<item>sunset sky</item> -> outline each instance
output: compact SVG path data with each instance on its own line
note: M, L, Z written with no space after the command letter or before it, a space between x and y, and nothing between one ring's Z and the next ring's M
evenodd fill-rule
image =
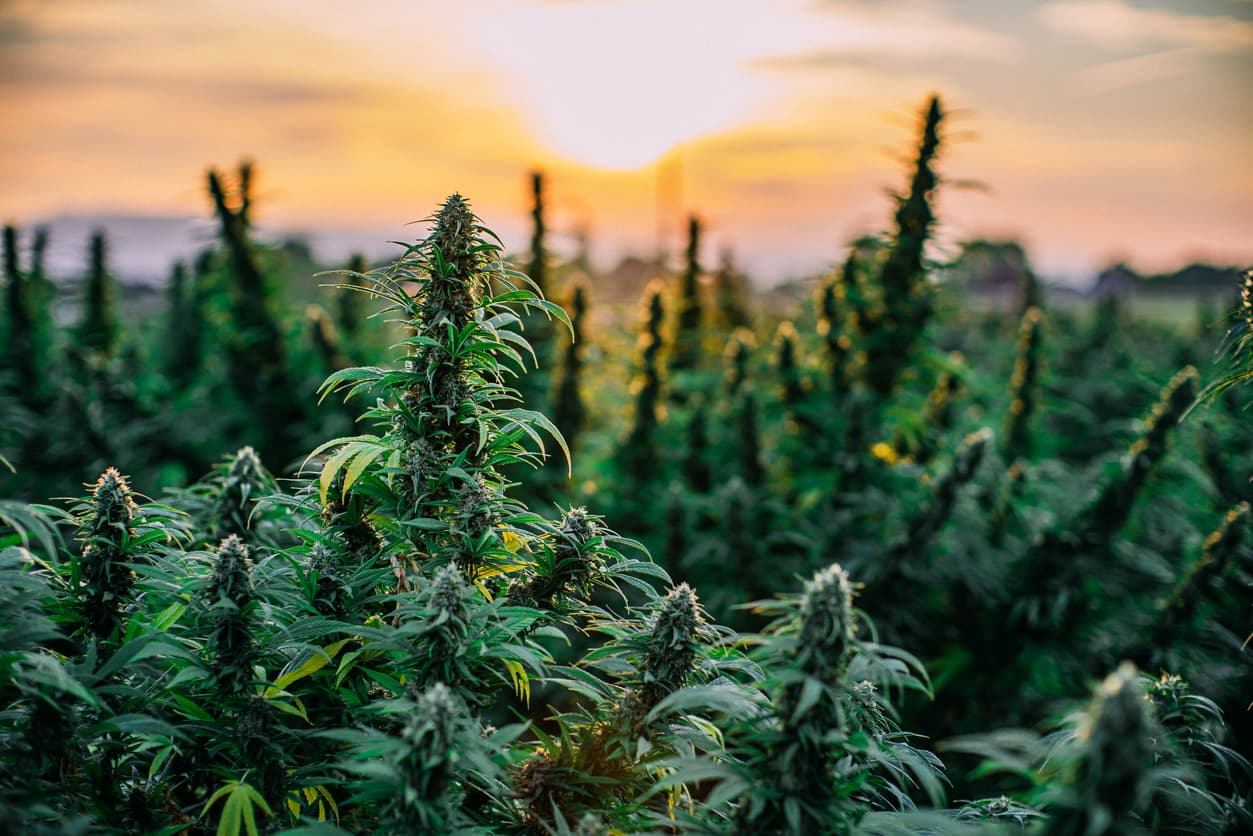
M932 90L952 109L940 205L944 239L1018 235L1045 276L1077 278L1118 257L1147 270L1176 267L1195 257L1242 265L1253 259L1253 2L1234 0L901 0L426 0L0 0L0 218L25 224L66 213L204 214L203 171L251 156L259 164L259 220L270 227L358 231L394 239L451 191L461 190L513 249L525 246L527 169L549 171L554 244L568 253L574 229L587 229L601 263L630 248L651 251L658 241L658 181L682 184L665 205L664 228L676 230L680 211L698 212L710 227L707 263L726 245L752 273L769 281L830 265L851 236L884 228L892 210L884 191L901 186L917 110Z

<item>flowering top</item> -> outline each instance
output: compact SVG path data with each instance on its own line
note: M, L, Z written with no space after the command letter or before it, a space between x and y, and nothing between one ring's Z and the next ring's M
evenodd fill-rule
M831 676L822 676L823 679L837 680L849 663L857 633L857 626L853 609L853 593L852 584L845 570L838 564L833 564L806 582L799 609L800 624L798 654L804 667L813 673L830 672Z
M93 488L92 493L97 520L95 528L99 530L109 526L125 525L134 519L137 509L132 497L130 489L124 476L115 467L110 467L101 474Z

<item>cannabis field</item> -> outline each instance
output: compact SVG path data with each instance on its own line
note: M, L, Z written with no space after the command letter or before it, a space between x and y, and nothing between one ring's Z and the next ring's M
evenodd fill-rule
M43 265L46 237L5 228L0 440L0 833L566 834L1253 833L1253 558L1249 544L1253 430L1248 417L1253 274L1219 306L1163 322L1135 317L1113 296L1092 304L1055 304L1028 270L1009 304L975 304L931 256L945 113L934 98L923 109L901 191L881 208L888 233L855 241L799 293L764 297L731 268L705 270L697 218L677 269L657 272L636 308L550 253L543 176L534 174L531 242L499 241L465 196L430 196L425 233L381 267L362 261L292 283L283 253L253 236L252 167L207 176L219 239L190 264L174 266L162 310L139 317L120 309L104 236L96 236L71 322Z

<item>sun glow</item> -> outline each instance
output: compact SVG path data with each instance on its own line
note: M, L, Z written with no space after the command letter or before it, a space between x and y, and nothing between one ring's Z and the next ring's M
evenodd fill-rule
M607 169L634 169L650 164L681 143L742 124L753 116L767 99L766 80L751 72L746 63L763 48L762 28L745 24L744 15L757 16L754 4L733 0L705 0L679 4L649 0L618 1L583 5L553 4L516 8L486 29L488 60L497 62L510 81L510 98L526 116L538 139L555 154L577 163ZM787 18L776 13L770 20L771 44L788 35Z

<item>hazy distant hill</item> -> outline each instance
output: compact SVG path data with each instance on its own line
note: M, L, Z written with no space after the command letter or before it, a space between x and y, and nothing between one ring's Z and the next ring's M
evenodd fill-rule
M1194 263L1174 272L1149 275L1143 275L1124 264L1115 265L1100 273L1091 290L1097 296L1130 294L1200 296L1234 296L1241 281L1242 271L1235 267L1219 267L1207 264Z
M109 243L109 262L111 271L123 284L163 284L176 260L191 258L214 241L217 226L211 219L187 216L107 214L66 214L23 227L24 244L29 245L31 228L42 226L50 230L46 265L50 276L60 283L75 283L86 271L88 242L93 230L104 229ZM343 264L353 252L361 251L371 258L394 256L399 248L386 242L394 233L360 230L312 232L262 228L257 232L259 239L276 243L293 238L307 241L317 262L329 265Z

